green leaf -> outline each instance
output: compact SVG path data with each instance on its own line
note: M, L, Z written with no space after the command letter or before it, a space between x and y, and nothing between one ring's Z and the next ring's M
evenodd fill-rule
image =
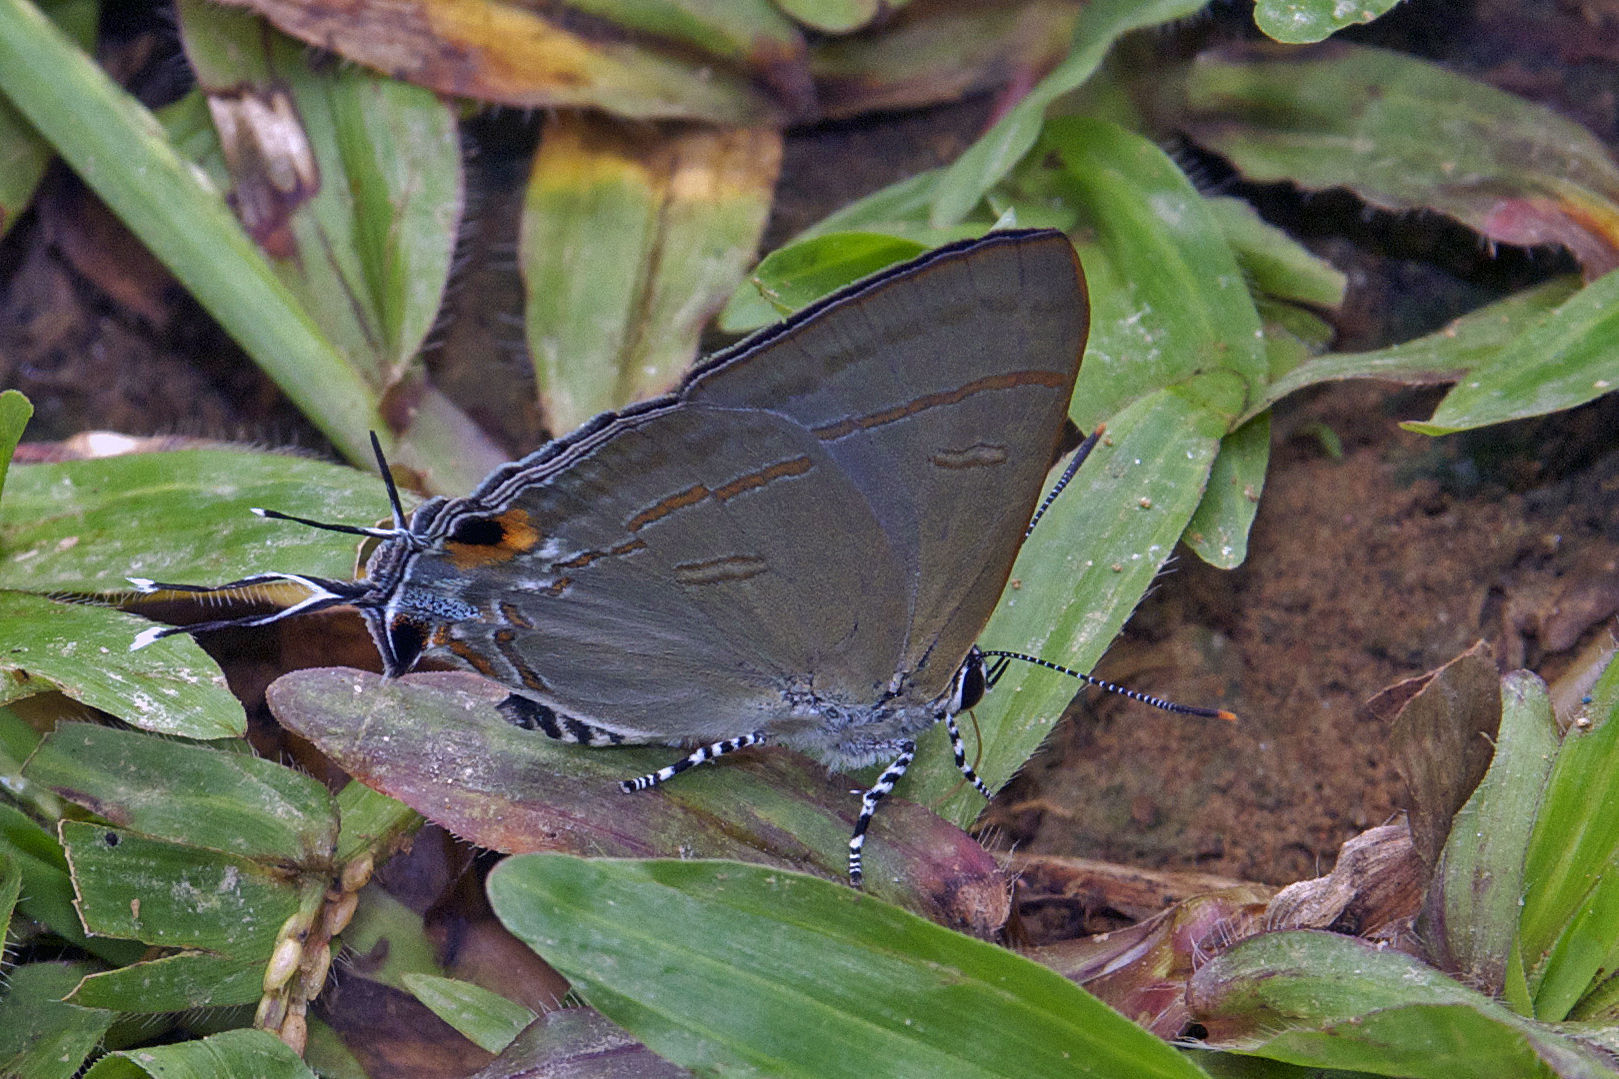
M596 414L669 389L695 357L701 331L741 279L761 234L779 164L780 135L761 129L667 131L584 114L555 115L547 126L526 192L520 246L526 294L526 331L548 419L555 431L570 431Z
M26 0L0 0L0 91L202 305L353 460L370 454L365 430L387 431L371 390L349 367L273 272L211 184L168 143L152 116Z
M1186 528L1184 540L1205 561L1219 568L1230 569L1240 565L1246 559L1248 535L1255 517L1268 466L1270 442L1270 420L1267 412L1251 419L1223 438L1202 500Z
M1494 241L1530 246L1557 242L1569 247L1593 277L1619 262L1619 168L1600 138L1554 111L1409 55L1338 43L1327 49L1281 53L1206 53L1189 66L1176 123L1194 139L1230 159L1246 178L1259 182L1291 182L1315 191L1344 186L1379 209L1446 213Z
M340 827L336 847L335 860L340 866L358 855L394 849L395 842L411 834L421 826L422 818L413 810L401 803L356 781L349 781L337 795L336 802Z
M1465 375L1450 392L1426 422L1403 424L1407 429L1437 435L1575 407L1619 387L1619 270L1612 271L1579 291Z
M536 1013L525 1006L480 986L456 979L416 973L403 974L404 985L418 1000L471 1041L489 1052L500 1053L536 1018Z
M103 607L58 602L39 596L0 589L0 639L8 642L0 652L0 699L14 699L55 688L75 699L149 730L198 738L239 737L247 731L246 714L215 663L192 640L179 638L167 640L150 656L129 651L132 640L148 623L138 617Z
M1501 686L1502 711L1494 758L1482 782L1455 815L1424 904L1418 931L1439 966L1487 992L1500 993L1505 986L1509 959L1517 945L1518 926L1525 881L1525 858L1545 782L1557 752L1559 737L1545 685L1532 675L1519 671L1505 676Z
M451 108L429 91L347 65L313 70L309 52L249 13L186 1L176 9L183 46L224 138L223 153L248 230L273 252L271 265L360 374L379 390L404 377L437 315L449 274L463 198L457 127ZM292 108L285 116L271 112L280 102ZM306 176L291 175L301 163L312 172Z
M35 592L128 593L127 575L193 584L223 581L275 569L338 578L353 577L357 546L354 538L253 516L250 507L265 507L314 519L365 525L388 517L385 489L376 478L353 470L293 456L228 450L183 450L50 464L20 465L11 471L5 503L0 503L0 587Z
M464 196L456 118L450 104L429 91L355 66L323 64L304 46L271 30L256 14L188 0L176 7L182 44L207 100L238 213L277 275L374 401L388 403L393 458L419 472L429 489L460 494L506 457L477 426L425 380L419 349L439 315L456 243ZM325 427L355 421L355 417L313 411L310 416ZM351 461L370 462L369 451Z
M774 323L838 289L893 264L920 255L926 248L916 241L877 233L848 232L818 235L780 248L763 258L750 276L735 292L720 317L720 328L729 333L743 333Z
M933 187L930 223L938 228L962 222L992 187L1005 176L1033 146L1039 134L1047 107L1056 99L1080 86L1093 74L1117 38L1130 31L1186 17L1203 7L1203 0L1096 0L1085 7L1074 29L1070 53L958 159L931 182Z
M1139 394L1167 387L1227 420L1234 420L1258 393L1268 372L1258 313L1234 254L1206 203L1172 161L1150 141L1107 122L1065 116L1048 123L1044 138L1064 166L1061 189L1085 216L1096 237L1080 251L1091 283L1092 330L1075 397L1087 404L1075 421L1088 428Z
M1400 0L1362 0L1348 5L1341 0L1258 0L1254 15L1256 25L1267 35L1276 41L1292 44L1303 44L1321 41L1344 27L1369 23L1392 8Z
M891 4L874 0L777 0L778 6L796 21L812 29L829 34L842 34L858 30L876 18L881 9L902 7L906 0Z
M184 952L156 959L137 962L112 970L87 976L67 998L74 1004L136 1014L181 1012L196 1008L254 1004L264 996L265 955L232 959L200 952Z
M28 398L18 391L8 389L0 392L0 492L2 494L7 473L16 447L33 412L33 407Z
M1571 728L1564 737L1541 802L1524 871L1526 886L1520 925L1522 954L1537 1017L1563 1019L1598 977L1612 970L1617 950L1612 927L1619 922L1619 823L1610 807L1619 803L1619 663L1611 661L1593 689L1592 726Z
M27 764L24 774L119 827L149 837L276 864L308 864L330 862L338 826L332 798L323 785L307 775L269 760L87 723L62 724L48 734Z
M27 209L53 155L51 147L10 104L0 97L0 194L0 237L4 236ZM91 50L96 37L100 13L99 0L40 0L37 6L81 48Z
M22 889L16 910L46 926L49 931L110 963L119 964L133 962L145 949L138 942L98 937L87 937L73 902L73 888L61 846L53 836L14 806L0 802L0 852L8 856L21 875Z
M7 972L4 997L0 999L0 1075L22 1079L73 1079L117 1016L111 1012L84 1008L61 1002L82 976L95 968L87 964L31 963Z
M1541 1024L1520 1017L1492 999L1445 976L1408 955L1355 939L1321 931L1268 932L1241 942L1201 967L1192 977L1187 994L1195 1020L1205 1027L1209 1044L1301 1065L1337 1069L1354 1069L1414 1079L1523 1079L1530 1076L1591 1079L1613 1075L1601 1055Z
M1322 382L1355 378L1368 378L1411 384L1427 384L1454 380L1470 370L1488 364L1506 348L1516 347L1515 343L1579 289L1578 279L1572 275L1550 280L1463 315L1436 332L1383 349L1357 353L1329 353L1307 360L1276 378L1248 414L1253 415L1294 391Z
M90 932L140 940L154 945L201 948L231 957L267 959L285 920L300 908L300 889L284 875L248 859L150 839L104 825L66 821L59 828L72 872L81 916Z
M1264 221L1250 202L1234 197L1208 197L1203 202L1254 288L1274 298L1335 309L1342 304L1347 288L1347 275L1294 240L1282 230Z
M780 870L705 861L589 861L555 854L508 858L488 878L489 897L501 922L565 974L592 1004L667 1059L688 1067L742 1075L867 1077L876 1066L887 1076L1197 1076L1199 1068L1053 972L995 946L961 936L842 886Z
M316 1075L300 1058L296 1051L265 1031L243 1029L226 1031L200 1040L114 1052L101 1059L85 1074L84 1079L316 1079Z
M12 857L0 845L0 944L7 940L11 921L22 886L22 872L17 860Z

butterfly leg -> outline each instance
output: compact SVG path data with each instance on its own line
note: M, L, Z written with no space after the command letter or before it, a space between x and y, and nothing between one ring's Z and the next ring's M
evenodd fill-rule
M867 830L881 800L891 793L898 781L904 774L914 758L915 744L912 740L900 743L901 752L898 757L886 768L872 787L863 793L861 810L849 842L848 872L851 885L856 888L861 887L863 878L862 853Z
M956 766L977 791L987 799L992 797L992 793L982 781L971 765L967 764L965 747L958 728L952 716L946 716L945 721Z
M620 789L627 793L644 790L667 781L685 770L747 747L764 743L767 737L765 731L757 731L701 747L682 759L655 772L619 782Z

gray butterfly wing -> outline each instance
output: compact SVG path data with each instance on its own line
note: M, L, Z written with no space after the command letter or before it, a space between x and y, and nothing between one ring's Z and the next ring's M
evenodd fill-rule
M900 563L861 493L806 430L769 412L673 404L623 417L564 456L506 485L519 493L496 510L534 530L528 557L486 564L461 580L460 598L491 617L449 625L450 636L499 680L569 716L639 739L719 739L762 727L785 715L792 692L831 691L850 705L872 702L893 673L904 641L905 589ZM448 579L463 552L449 542L438 566L421 565L426 574Z
M797 694L852 709L869 708L905 674L904 698L927 702L943 693L1003 587L1059 436L1085 333L1083 285L1071 247L1059 234L1000 234L948 248L833 298L705 363L671 396L607 416L492 474L469 497L444 504L419 526L438 546L418 556L415 575L483 613L445 626L449 649L471 665L560 712L635 738L718 739L779 722ZM496 557L452 540L462 523L498 517L510 537Z
M1002 593L1061 435L1089 325L1084 276L1069 240L1055 232L995 234L936 252L869 287L842 294L774 334L745 342L696 373L684 393L689 401L778 412L809 430L861 492L904 562L909 627L897 670L911 672L911 698L929 701L943 692Z

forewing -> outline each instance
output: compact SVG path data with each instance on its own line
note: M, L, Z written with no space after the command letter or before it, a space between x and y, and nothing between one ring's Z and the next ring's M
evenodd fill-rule
M906 638L904 573L866 499L812 434L769 411L677 404L627 414L525 480L505 485L515 495L502 506L461 507L451 516L494 512L531 530L526 556L488 563L469 579L462 598L488 614L486 621L454 623L451 636L486 654L497 676L519 690L562 712L622 733L665 738L720 738L765 726L784 713L789 688L811 689L851 703L873 701L892 675ZM470 553L446 543L444 574Z
M1082 272L1069 240L1055 232L995 234L946 248L884 277L853 287L779 327L715 357L680 392L690 401L775 411L805 428L862 493L904 563L909 617L900 670L913 671L912 696L928 700L942 692L985 623L1003 589L1059 442L1088 329L1088 306Z

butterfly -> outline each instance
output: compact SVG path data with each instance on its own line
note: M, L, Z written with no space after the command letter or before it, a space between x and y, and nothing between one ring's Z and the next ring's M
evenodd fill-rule
M942 247L850 286L706 359L669 394L604 415L493 472L465 497L429 499L406 518L379 446L376 454L394 506L391 527L327 525L266 510L261 515L377 538L363 578L348 582L275 571L208 588L131 579L140 590L220 591L290 581L308 590L303 600L275 614L145 630L135 646L174 633L265 623L344 604L363 615L389 678L409 671L425 656L448 659L504 686L499 712L516 725L583 746L666 744L697 748L671 766L620 784L637 791L745 747L771 742L810 754L838 771L887 765L862 798L847 857L851 884L861 884L863 840L874 813L913 760L917 735L944 722L959 769L987 797L990 793L968 764L954 717L980 699L991 676L976 641L1003 591L1061 442L1090 321L1084 275L1071 243L1059 231L1004 231Z

